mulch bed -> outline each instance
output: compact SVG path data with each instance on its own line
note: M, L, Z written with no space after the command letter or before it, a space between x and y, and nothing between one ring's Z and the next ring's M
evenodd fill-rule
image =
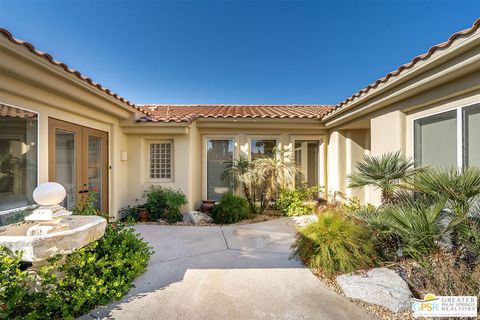
M269 209L264 211L264 213L260 214L254 214L252 218L243 220L233 224L228 225L242 225L262 222L279 219L280 218L285 217L280 211L276 210ZM181 221L173 224L168 224L166 220L160 220L156 221L152 221L144 222L137 221L136 224L145 225L159 225L182 226L219 226L218 224L212 223L204 223L198 224L186 223Z

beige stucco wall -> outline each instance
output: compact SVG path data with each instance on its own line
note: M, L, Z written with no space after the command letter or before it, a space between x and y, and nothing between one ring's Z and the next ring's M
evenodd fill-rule
M191 159L190 140L189 135L185 134L181 135L140 134L131 135L127 136L128 152L127 181L128 189L127 202L130 204L135 204L138 198L139 204L143 202L142 193L149 185L159 185L176 189L180 189L187 197L190 203L183 211L190 210L192 206L191 199L192 189L190 188L191 174ZM173 178L169 181L165 181L153 180L149 178L149 143L165 142L163 141L173 142Z
M12 47L9 43L0 42L0 102L6 104L38 113L38 183L47 182L49 177L48 168L48 118L50 117L107 132L109 136L109 164L111 168L109 172L109 207L110 215L115 216L119 208L126 204L127 185L125 173L127 169L126 163L120 160L120 151L127 149L127 139L119 125L120 119L129 117L133 112L121 106L115 101L101 93L95 92L95 88L90 88L56 69L28 53L23 52L21 48Z
M413 157L413 119L434 114L443 111L480 102L480 56L479 35L456 44L447 50L438 52L427 62L420 62L413 68L405 72L399 77L393 77L387 84L383 84L354 100L344 110L326 118L324 123L330 131L328 180L330 189L344 192L348 195L355 195L356 190L345 190L343 181L348 172L353 159L358 157L354 155L362 152L362 148L352 143L350 150L357 151L344 153L343 148L348 145L348 130L357 129L364 129L370 137L370 146L363 149L375 157L391 151L401 150L407 157ZM380 204L380 197L379 190L365 189L365 201L376 204Z
M259 124L255 121L235 121L231 120L213 121L199 121L189 125L179 124L183 128L174 134L174 125L158 134L154 132L158 125L153 125L145 130L131 129L127 134L128 156L127 175L128 193L125 201L130 204L134 204L137 198L140 202L144 201L141 196L143 190L153 184L179 189L186 194L189 204L183 208L183 211L199 209L202 200L206 198L206 142L208 138L233 138L235 142L234 156L238 159L241 154L248 156L250 151L249 146L250 139L257 138L268 138L277 139L279 147L287 151L291 151L294 140L323 140L327 131L318 128L319 121L298 123L289 120L281 129L277 121L264 121ZM174 176L172 181L160 181L150 180L148 176L148 161L149 157L148 142L172 141L174 153ZM326 175L323 168L325 159L321 158L319 184L323 185ZM322 143L320 150L324 149ZM323 150L320 157L324 155ZM169 130L173 133L165 132Z
M370 141L369 130L365 129L347 129L343 130L334 130L330 132L328 147L328 166L327 170L328 174L328 191L330 195L330 199L342 202L352 197L356 197L364 202L369 202L369 194L365 188L355 189L348 188L348 176L356 171L356 163L362 159L364 155L370 153Z

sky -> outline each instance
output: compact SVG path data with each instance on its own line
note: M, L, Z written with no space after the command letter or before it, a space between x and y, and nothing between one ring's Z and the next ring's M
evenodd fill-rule
M0 26L9 30L17 38L33 43L38 49L52 54L55 59L63 62L99 83L135 103L218 104L336 104L438 43L446 41L451 34L470 27L480 15L480 1L455 0L451 1L392 1L388 0L328 1L170 1L84 0L44 1L0 0Z

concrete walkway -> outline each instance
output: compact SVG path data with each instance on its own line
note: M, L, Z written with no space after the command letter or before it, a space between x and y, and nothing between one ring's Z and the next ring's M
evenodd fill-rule
M291 258L291 247L295 233L295 223L290 217L256 224L216 227L181 227L153 225L140 225L134 226L154 248L156 252L149 263L148 270L135 281L135 286L121 301L99 308L81 318L122 319L320 319L370 319L375 318L323 285L301 262Z

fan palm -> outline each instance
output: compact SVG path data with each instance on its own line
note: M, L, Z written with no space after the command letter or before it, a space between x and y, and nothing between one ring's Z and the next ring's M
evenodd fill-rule
M408 180L407 188L417 192L421 192L434 200L440 198L444 198L448 199L446 206L451 215L457 222L453 231L452 238L453 245L460 249L462 245L480 257L480 168L469 167L461 170L454 168L448 170L432 169L424 170Z
M253 163L244 156L240 156L240 158L232 161L226 162L226 167L221 176L222 180L229 184L233 190L237 190L241 186L248 202L253 212L256 211L255 207L256 197L255 193L258 188L258 177L253 169Z
M253 170L261 182L260 186L264 194L261 205L260 211L263 212L270 200L274 199L280 189L294 185L295 180L295 176L301 174L301 168L293 161L285 161L284 157L282 152L275 150L275 154L274 157L269 157L253 160Z
M393 202L395 191L400 181L415 174L419 170L414 168L414 162L402 155L400 151L395 152L390 152L377 157L365 155L362 161L356 164L357 173L355 173L349 176L349 188L355 188L367 186L371 186L381 190L382 204L387 204Z
M470 167L459 170L455 168L444 170L430 168L419 173L409 179L407 187L414 191L421 192L434 198L443 197L449 199L449 204L452 210L457 214L463 214L471 211L471 209L480 195L480 168Z
M405 200L394 205L385 206L382 211L379 217L383 225L388 229L387 233L390 233L400 238L403 245L404 254L414 257L418 257L432 253L440 248L439 244L443 238L449 231L453 229L457 221L451 218L444 209L446 199L439 200L432 204L422 201L416 201L412 198L411 200Z

